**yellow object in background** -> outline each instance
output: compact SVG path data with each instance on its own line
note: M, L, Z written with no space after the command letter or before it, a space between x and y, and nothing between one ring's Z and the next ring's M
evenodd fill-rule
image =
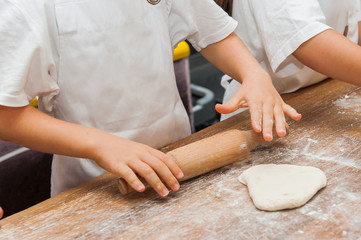
M38 105L38 101L37 97L33 99L29 104L30 106L37 107Z
M190 54L190 48L187 42L183 41L178 44L177 48L175 48L174 52L173 61L175 61L188 57Z

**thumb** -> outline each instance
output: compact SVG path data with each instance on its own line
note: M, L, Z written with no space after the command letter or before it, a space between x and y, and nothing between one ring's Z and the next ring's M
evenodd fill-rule
M218 112L221 114L228 114L233 112L239 109L240 108L248 107L247 101L244 99L244 95L242 90L240 87L238 90L233 96L230 100L223 104L216 104L215 108L217 112Z

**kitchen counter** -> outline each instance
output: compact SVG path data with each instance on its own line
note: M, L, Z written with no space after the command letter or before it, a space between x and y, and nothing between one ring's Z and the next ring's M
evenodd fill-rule
M123 197L118 191L114 175L108 173L38 204L30 208L1 220L0 239L195 239L360 239L361 232L361 88L335 80L328 80L311 87L283 96L287 103L296 108L304 117L298 122L289 120L290 134L286 137L258 146L247 157L227 166L183 182L180 190L163 199L150 188L143 193L133 192ZM303 206L295 209L272 212L261 211L255 208L249 196L247 187L238 182L237 177L245 170L254 165L267 163L284 163L317 167L324 171L328 179L328 184ZM250 121L248 112L244 112L225 121L216 124L162 149L167 151L225 130L233 128L250 129Z

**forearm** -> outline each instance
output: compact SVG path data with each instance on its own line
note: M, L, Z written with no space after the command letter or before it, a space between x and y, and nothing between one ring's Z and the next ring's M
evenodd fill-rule
M95 142L98 138L96 136L106 134L98 130L62 121L51 117L30 106L18 108L6 107L0 106L0 138L7 141L13 142L26 147L39 151L59 154L76 157L93 158L93 151L97 143Z
M346 37L333 30L326 30L302 44L293 54L297 59L307 66L329 77L357 85L361 86L361 47L347 39Z
M241 82L245 79L253 79L253 74L258 74L264 72L260 65L240 39L238 38L236 34L233 33L226 38L216 43L212 44L201 50L201 54L211 63L224 73L230 76L237 81Z
M99 166L108 171L124 178L132 187L138 191L144 191L144 186L137 176L136 173L142 177L163 197L167 196L169 192L165 186L161 179L174 191L179 190L179 184L176 178L181 179L183 175L180 169L173 160L161 152L148 146L109 134L103 131L59 120L49 116L30 106L13 108L0 106L0 139L16 143L35 150L75 157L85 158L94 160Z

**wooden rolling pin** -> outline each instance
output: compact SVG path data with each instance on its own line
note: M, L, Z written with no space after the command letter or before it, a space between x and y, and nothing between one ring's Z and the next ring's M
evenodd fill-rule
M184 177L180 180L186 180L237 161L247 156L249 152L264 141L262 134L251 131L253 130L244 131L232 129L214 135L178 148L168 152L167 155L173 159L184 173ZM133 191L132 187L122 178L119 178L117 182L119 191L124 195ZM278 134L274 134L275 138Z

